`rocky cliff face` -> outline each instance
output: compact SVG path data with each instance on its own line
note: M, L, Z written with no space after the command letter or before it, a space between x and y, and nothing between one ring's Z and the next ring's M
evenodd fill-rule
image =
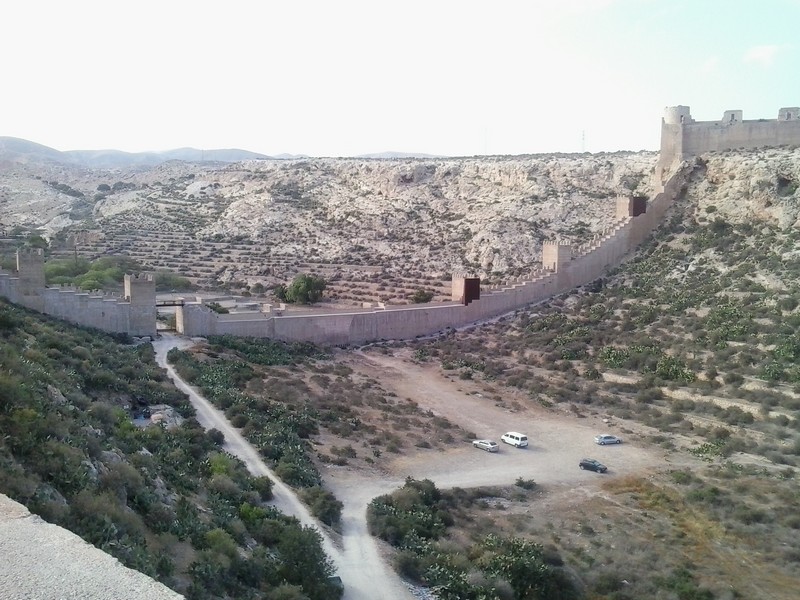
M800 228L800 194L797 190L800 185L800 148L790 149L767 149L748 151L730 151L705 155L699 162L700 167L693 178L689 190L690 197L696 202L697 209L713 218L715 213L726 220L736 223L749 223L767 222L783 228Z

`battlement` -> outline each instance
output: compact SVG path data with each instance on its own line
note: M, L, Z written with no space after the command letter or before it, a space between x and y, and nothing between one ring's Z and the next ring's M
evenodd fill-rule
M44 255L44 251L39 248L24 248L17 250L16 255L17 271L20 272L28 270L37 270L42 269L43 273Z
M680 125L680 124L693 122L690 112L690 107L679 105L680 106L666 107L663 119L663 123L673 125Z
M123 286L124 290L122 294L127 301L138 306L156 306L156 279L152 273L138 273L136 274L125 274L123 281Z
M44 258L44 250L40 248L21 248L17 250L17 256L34 256Z
M142 281L147 282L153 282L155 281L153 273L145 272L144 273L132 274L126 274L124 277L132 282Z
M30 309L80 325L94 327L107 332L127 333L131 335L156 337L155 277L151 272L134 275L125 275L125 297L104 292L88 292L67 286L47 287L44 274L44 252L40 249L24 249L17 252L17 275L0 272L0 296Z
M546 269L557 273L565 265L571 261L572 257L572 244L568 241L556 240L554 241L544 241L542 251L542 266Z
M688 126L692 125L697 126L730 125L740 124L746 122L743 117L743 111L738 109L725 110L721 119L717 121L697 121L691 117L690 107L686 106L665 107L662 124ZM800 120L800 107L784 107L779 109L778 114L776 119L758 119L746 121L754 123L782 123Z
M776 119L744 120L743 110L726 110L720 120L712 121L696 121L692 117L688 106L666 107L662 121L660 156L657 171L658 179L663 181L664 175L676 162L708 152L736 149L752 149L756 148L800 145L800 107L788 107L780 108Z

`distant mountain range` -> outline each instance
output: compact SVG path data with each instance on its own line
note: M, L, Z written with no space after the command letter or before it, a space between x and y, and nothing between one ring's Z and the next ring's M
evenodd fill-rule
M175 160L190 162L236 162L246 160L281 158L239 149L219 149L203 150L192 148L183 148L158 152L142 152L134 153L115 150L83 150L61 151L27 140L11 137L0 137L0 159L5 158L40 160L80 165L95 168L126 168L138 166L151 166L168 161Z
M174 160L189 162L237 162L247 160L288 160L310 158L306 155L283 154L270 156L242 149L217 149L203 150L189 147L157 152L144 152L132 153L112 149L104 150L82 150L60 151L50 147L20 138L0 136L0 159L29 160L41 160L78 165L93 168L127 168L140 166L147 167ZM361 155L355 158L376 159L437 158L433 155L419 153L388 152Z

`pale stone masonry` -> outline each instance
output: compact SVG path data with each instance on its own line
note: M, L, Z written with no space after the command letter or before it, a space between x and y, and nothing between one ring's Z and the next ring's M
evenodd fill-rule
M176 310L176 324L178 332L188 336L220 335L225 334L269 338L287 341L306 341L326 345L349 345L384 340L414 338L481 321L507 313L591 282L601 276L609 266L616 265L660 223L667 209L681 192L691 165L680 169L662 186L663 190L647 203L646 212L633 216L633 197L625 202L615 198L612 210L620 217L617 223L587 245L574 250L568 243L546 242L543 248L543 267L527 279L499 289L481 290L480 297L466 305L462 301L466 277L459 275L453 279L453 301L410 306L401 306L322 313L284 314L257 313L219 314L198 302L188 302Z
M666 108L662 119L660 156L656 172L658 177L667 172L674 162L709 152L737 149L800 145L800 107L787 107L779 109L777 119L744 120L742 110L726 110L719 121L696 121L691 117L690 107L680 105Z
M156 309L155 280L153 274L125 275L125 295L121 297L101 292L87 292L70 288L45 286L44 255L41 248L17 251L17 269L15 274L0 272L0 295L12 302L43 313L77 324L96 328L113 333L127 333L133 336L156 338Z

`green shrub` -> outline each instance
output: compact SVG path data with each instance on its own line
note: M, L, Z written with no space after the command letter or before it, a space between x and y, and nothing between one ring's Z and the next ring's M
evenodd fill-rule
M413 303L427 303L431 301L434 296L433 292L421 289L417 289L410 297L410 301Z
M515 482L515 485L524 489L528 490L532 490L536 488L537 484L533 479L525 479L519 476Z
M324 278L306 274L302 274L295 277L289 286L279 285L273 291L275 295L279 300L290 303L312 304L320 300L327 286L327 282Z
M343 504L330 492L318 486L303 489L300 494L301 498L309 507L313 515L327 525L336 526L340 521Z

